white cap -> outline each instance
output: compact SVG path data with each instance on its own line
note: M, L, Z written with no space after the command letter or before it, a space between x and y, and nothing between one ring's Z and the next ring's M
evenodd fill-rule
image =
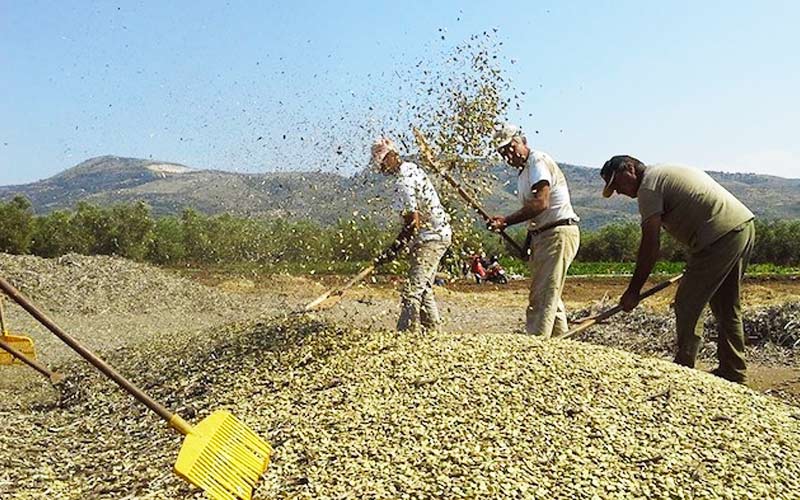
M373 142L371 149L371 161L373 166L380 166L386 155L391 151L400 154L396 146L392 140L385 137L380 137Z
M514 137L521 135L521 130L519 127L509 123L505 123L496 129L493 140L495 150L499 150L510 143Z

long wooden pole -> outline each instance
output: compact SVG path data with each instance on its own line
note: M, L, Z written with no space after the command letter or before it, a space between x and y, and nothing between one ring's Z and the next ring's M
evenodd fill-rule
M492 218L473 197L469 195L455 179L443 168L439 164L435 159L425 137L419 129L415 127L413 131L422 155L423 161L439 175L443 177L450 185L454 187L461 197L488 223ZM499 233L518 253L521 257L526 258L527 252L514 239L502 229Z
M64 376L56 372L51 371L44 365L34 359L30 358L1 338L0 339L0 347L13 356L50 379L53 384L57 384L63 380ZM3 299L0 295L0 337L6 337L8 333L6 326Z
M150 397L135 385L120 374L111 366L62 330L57 324L48 317L6 280L0 277L0 289L39 322L64 342L87 361L138 400L171 424L175 415L165 407Z
M0 347L16 358L37 371L41 374L49 378L52 383L56 384L62 381L64 377L62 374L49 370L46 366L39 362L26 356L26 355L19 351L9 344L2 340L0 340Z
M341 296L345 291L361 281L374 271L375 267L373 264L360 271L357 275L352 278L343 286L339 288L333 288L327 291L306 305L303 311L308 312L315 309L323 302L332 296Z
M557 338L567 338L573 336L602 321L622 311L622 307L617 305L594 316L587 318L580 322L578 326ZM668 287L679 280L683 277L682 273L656 285L640 294L639 299L640 301Z

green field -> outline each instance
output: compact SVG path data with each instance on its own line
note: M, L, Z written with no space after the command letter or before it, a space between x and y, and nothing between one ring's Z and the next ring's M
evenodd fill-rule
M568 274L572 276L624 275L632 275L636 263L630 262L572 262ZM791 276L800 275L800 267L783 266L767 263L756 263L749 266L747 270L747 275L774 276ZM682 272L685 266L685 262L658 261L655 267L654 274L673 275ZM529 273L526 266L522 262L518 261L503 262L503 264L510 272L527 276Z

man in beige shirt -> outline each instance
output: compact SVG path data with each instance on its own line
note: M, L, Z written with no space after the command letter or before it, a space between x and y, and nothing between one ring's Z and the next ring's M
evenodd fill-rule
M610 197L615 191L638 200L642 235L634 275L620 301L623 310L630 311L638 305L640 292L658 258L661 227L688 249L687 267L676 294L675 307L678 350L674 361L684 366L693 367L702 341L702 323L698 319L708 303L718 323L717 355L720 365L712 373L734 382L746 382L745 345L741 318L740 295L741 282L754 244L755 233L752 212L706 173L696 168L670 165L647 166L631 156L613 156L600 170L605 183L603 197Z

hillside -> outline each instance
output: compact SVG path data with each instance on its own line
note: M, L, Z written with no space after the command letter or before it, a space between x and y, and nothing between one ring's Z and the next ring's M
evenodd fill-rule
M104 156L88 160L53 177L29 184L10 186L0 186L0 200L7 200L18 194L30 199L36 212L41 213L71 208L81 201L105 205L143 200L151 206L157 215L175 214L190 207L209 214L224 213L257 217L285 217L293 219L307 218L320 222L327 223L352 212L354 206L365 210L369 199L379 200L383 179L365 175L346 177L331 173L309 172L275 172L263 174L249 174L210 170L199 170L176 164L111 156Z
M79 200L103 205L145 200L156 214L173 214L189 207L211 214L224 212L253 217L283 217L291 219L308 219L323 223L330 223L355 213L384 212L391 197L389 185L382 176L367 172L348 177L333 173L309 172L277 172L250 174L212 170L198 170L172 163L110 156L104 156L88 160L53 177L29 184L0 187L0 200L6 200L18 194L28 197L38 213L73 207ZM711 172L712 176L742 200L760 217L769 219L800 218L800 179L788 179L764 175ZM613 221L635 219L635 202L618 197L606 200L599 196L600 182L597 168L561 164L569 181L573 202L586 228L595 228ZM484 201L490 211L511 210L516 207L515 172L503 165L489 169L496 178L492 192Z

